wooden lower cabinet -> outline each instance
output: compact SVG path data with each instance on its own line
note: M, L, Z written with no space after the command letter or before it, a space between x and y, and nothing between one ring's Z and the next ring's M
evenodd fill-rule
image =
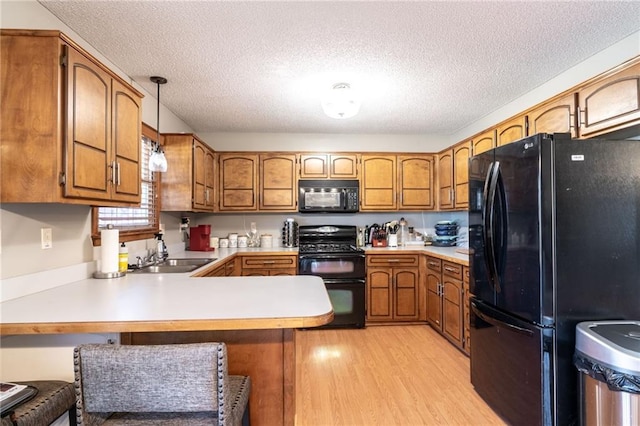
M295 393L296 389L295 330L289 329L267 329L261 330L194 331L190 332L161 332L121 333L121 344L140 345L195 343L208 342L225 342L228 350L228 374L247 375L251 377L250 410L250 419L252 426L283 425L291 426L295 425Z
M235 257L231 259L209 271L206 271L201 275L198 276L207 277L215 277L236 276L240 275L239 272L239 260Z
M267 276L290 275L296 275L298 260L297 255L252 255L248 256L241 256L241 276Z
M470 294L470 271L469 267L465 266L463 268L463 313L464 335L463 349L466 354L470 356L470 348L471 344L470 335L470 306L469 302Z
M430 325L460 349L464 348L463 320L464 316L463 289L463 265L431 257L427 257L427 319Z
M419 286L419 255L367 255L367 322L388 322L415 321L419 320Z

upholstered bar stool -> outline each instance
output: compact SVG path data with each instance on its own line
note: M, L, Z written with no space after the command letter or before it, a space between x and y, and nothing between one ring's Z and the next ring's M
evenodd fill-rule
M76 419L75 407L76 399L73 383L62 381L44 380L42 381L31 381L11 382L23 385L31 386L37 389L38 393L31 399L19 405L9 414L2 418L2 426L44 426L48 425L66 413L68 413L70 425L76 425Z
M154 345L123 345L97 344L81 345L74 350L74 358L77 425L126 425L131 424L184 426L212 425L225 426L249 425L249 396L251 384L250 376L228 376L227 363L227 351L225 343L199 343L195 344Z

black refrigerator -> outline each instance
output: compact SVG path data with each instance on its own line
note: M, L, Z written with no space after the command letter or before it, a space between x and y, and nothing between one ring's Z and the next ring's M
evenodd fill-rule
M478 394L511 425L570 425L578 423L578 375L573 364L576 323L587 320L640 319L640 141L586 140L571 139L567 134L538 134L472 157L469 163L469 237L471 252L470 312L471 316L470 341L471 382Z

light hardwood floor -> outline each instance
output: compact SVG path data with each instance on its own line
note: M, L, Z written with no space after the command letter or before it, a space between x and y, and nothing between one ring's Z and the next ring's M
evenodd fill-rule
M432 425L505 425L474 391L469 379L469 359L427 325L406 326L370 326L365 329L347 330L300 330L296 335L297 380L296 399L296 426L348 426L401 425L405 426Z

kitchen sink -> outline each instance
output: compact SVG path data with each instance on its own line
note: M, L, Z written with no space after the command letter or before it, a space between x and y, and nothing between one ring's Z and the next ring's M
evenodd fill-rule
M160 263L143 267L132 271L135 273L185 273L193 271L217 259L218 258L191 258L175 259L169 258Z
M218 258L169 258L158 264L165 266L202 266L215 260Z

